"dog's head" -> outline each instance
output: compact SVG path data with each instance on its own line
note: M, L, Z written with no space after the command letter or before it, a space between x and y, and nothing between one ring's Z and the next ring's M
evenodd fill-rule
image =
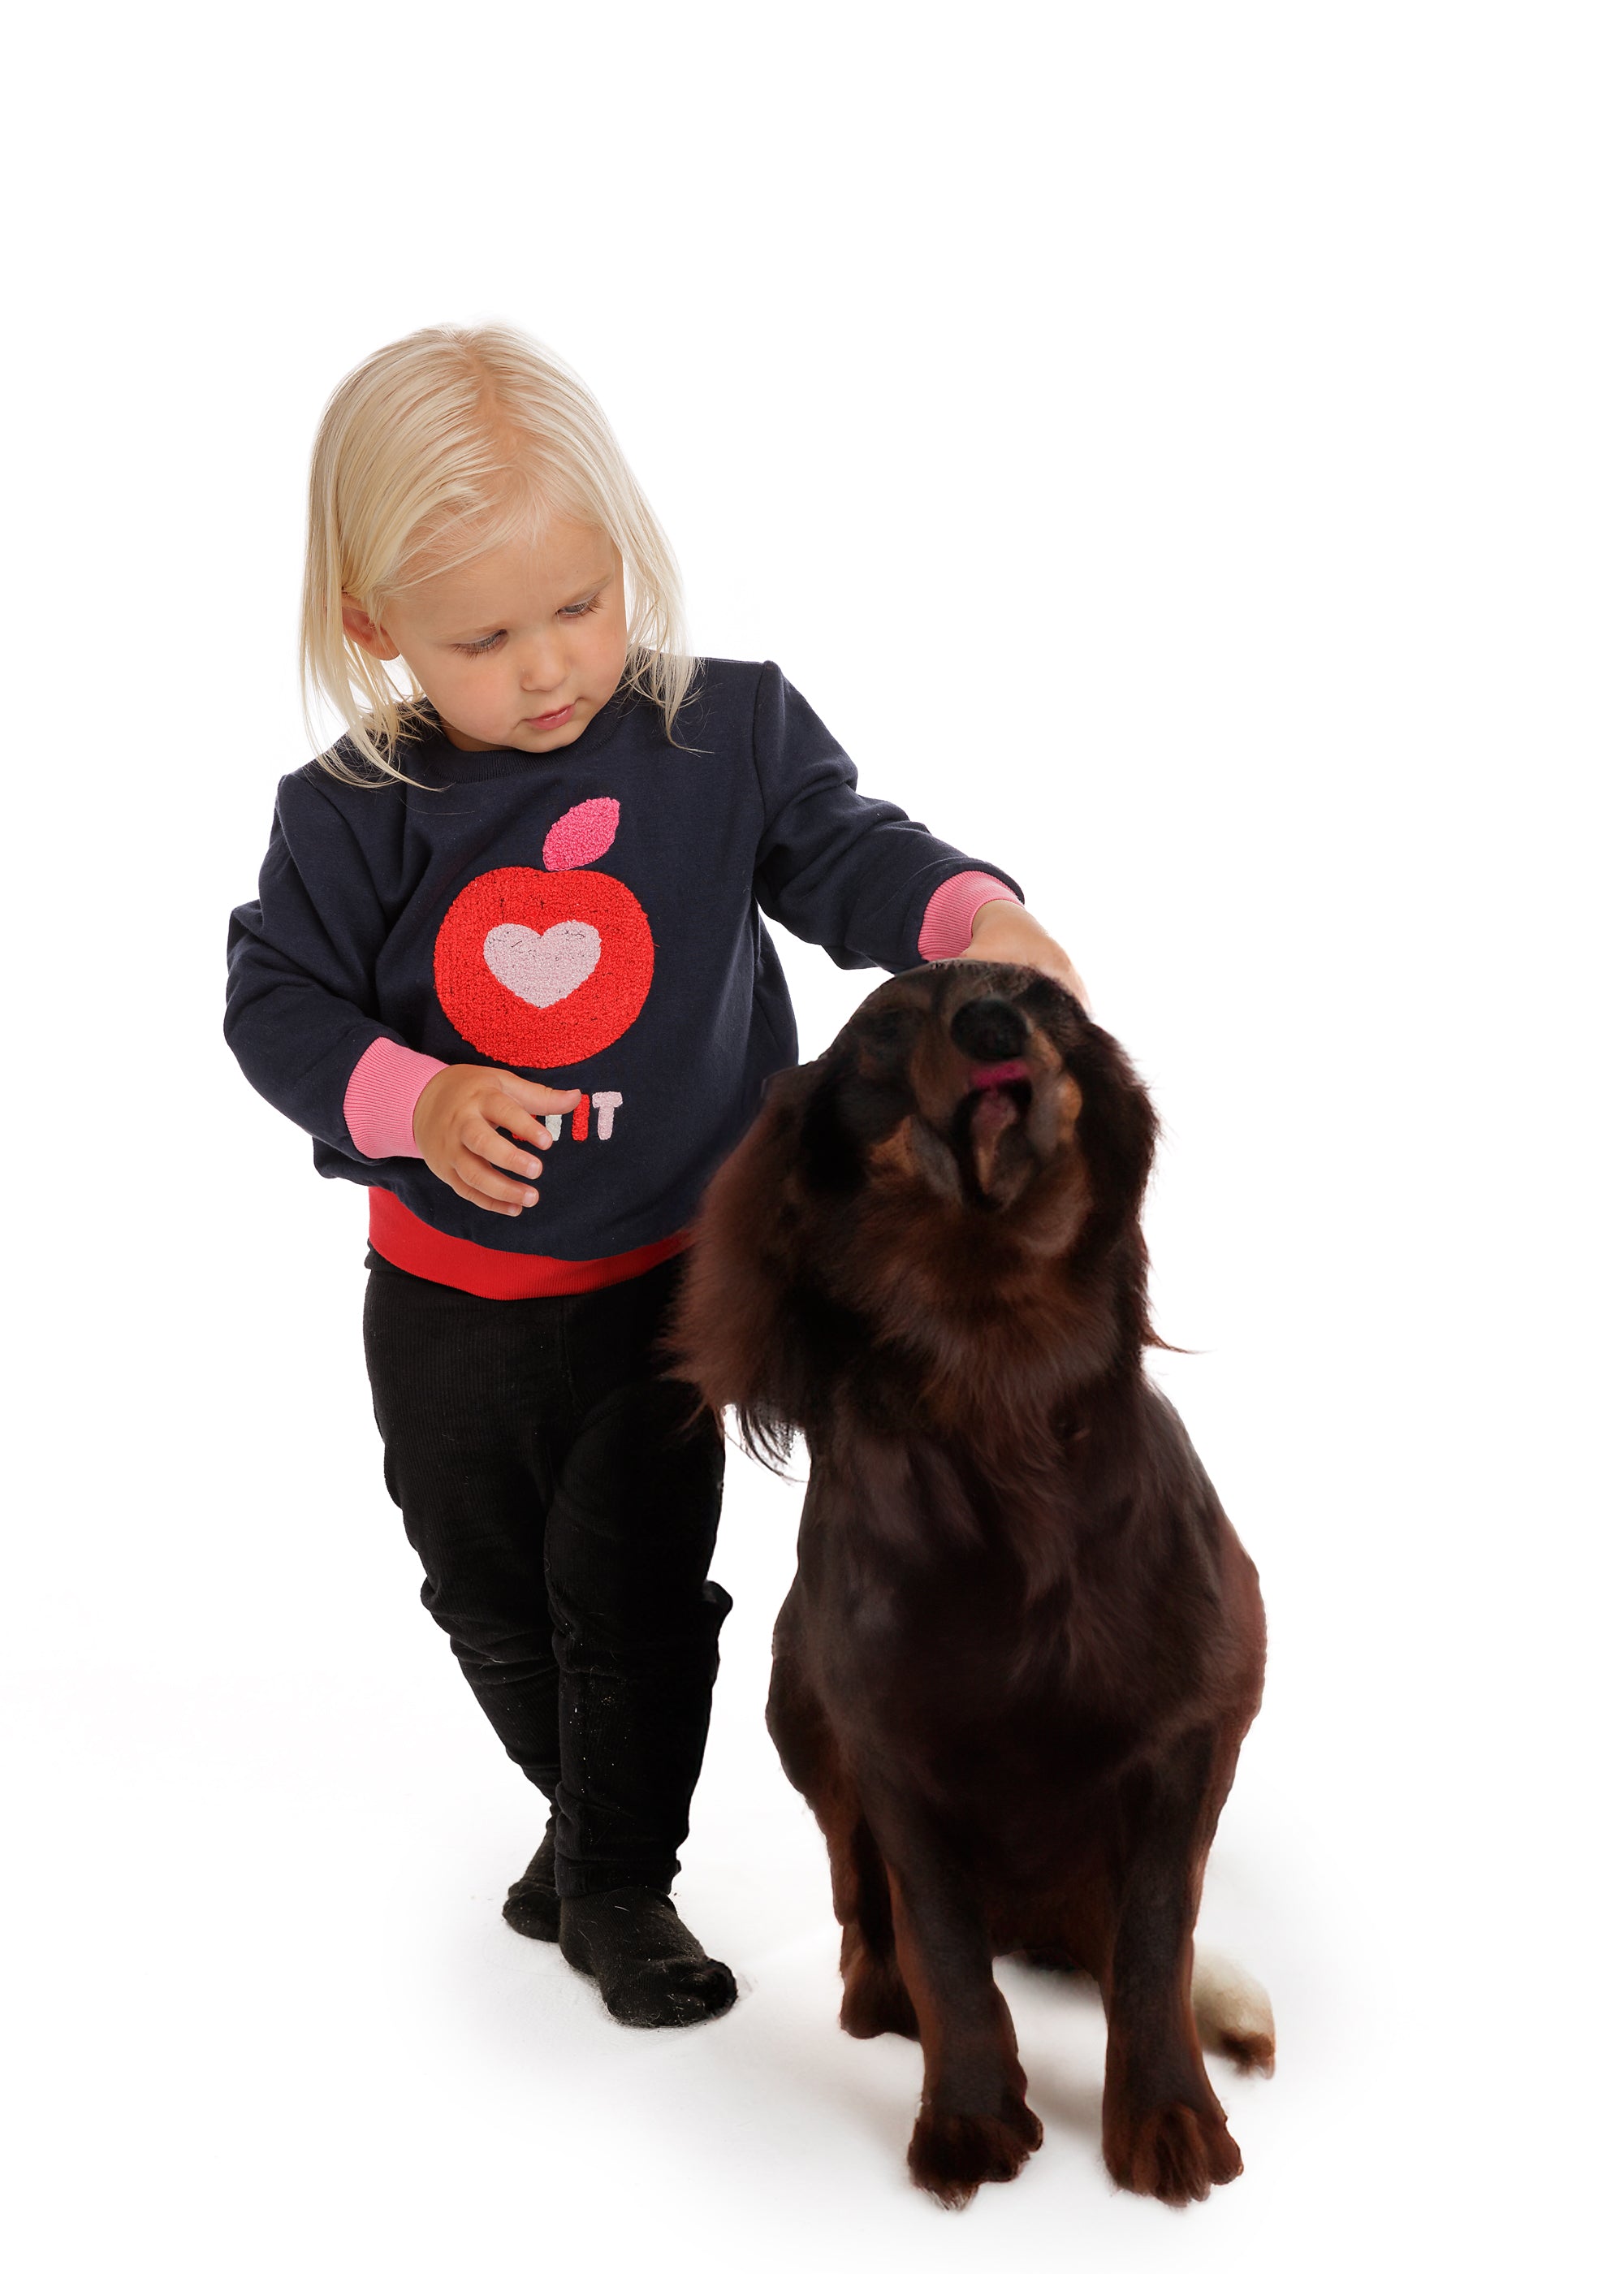
M939 1406L951 1379L976 1405L1001 1367L1024 1367L1023 1391L1080 1380L1150 1338L1138 1218L1156 1138L1151 1103L1120 1049L1063 987L1031 969L965 960L925 967L878 987L821 1058L777 1078L756 1124L714 1178L700 1216L675 1337L682 1371L713 1406L737 1405L748 1442L778 1448L823 1410L835 1381L861 1368L872 1392L890 1367Z

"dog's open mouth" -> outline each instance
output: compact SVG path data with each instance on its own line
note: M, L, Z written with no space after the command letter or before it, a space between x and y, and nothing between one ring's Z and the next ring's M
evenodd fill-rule
M966 1092L956 1117L955 1134L960 1162L970 1171L978 1197L990 1198L1000 1142L1006 1132L1023 1124L1032 1103L1033 1088L1030 1069L1024 1060L1017 1058L974 1067L970 1075Z

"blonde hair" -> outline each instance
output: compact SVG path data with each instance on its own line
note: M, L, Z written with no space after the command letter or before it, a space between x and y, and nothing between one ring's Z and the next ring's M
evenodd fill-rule
M409 779L395 763L398 745L419 716L424 692L413 678L404 697L386 666L346 635L341 614L346 593L376 622L391 596L425 576L466 562L558 514L601 530L621 554L628 584L628 664L621 683L662 712L668 740L697 666L685 651L680 579L667 542L594 396L560 358L515 330L492 326L427 328L377 351L342 380L326 406L312 453L300 652L308 723L314 697L326 697L343 720L358 764L349 762L342 748L323 751L319 763L343 780L374 787Z

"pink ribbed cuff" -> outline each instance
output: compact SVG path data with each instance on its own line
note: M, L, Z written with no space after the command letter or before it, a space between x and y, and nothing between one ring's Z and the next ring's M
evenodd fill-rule
M417 1102L429 1081L446 1064L383 1036L378 1036L358 1060L348 1083L343 1103L344 1119L358 1152L373 1160L393 1156L422 1157L411 1127Z
M970 946L974 920L981 907L995 900L1019 902L1019 896L1004 882L984 872L966 871L956 874L938 886L927 904L918 939L918 953L923 961L962 955Z

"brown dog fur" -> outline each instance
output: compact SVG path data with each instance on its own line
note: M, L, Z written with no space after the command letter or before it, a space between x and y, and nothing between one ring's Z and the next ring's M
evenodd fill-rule
M799 1429L811 1455L796 1577L776 1628L769 1723L787 1774L813 1807L829 1845L849 2032L917 2036L924 2050L924 2097L907 2158L917 2183L952 2206L1017 2172L1041 2139L992 1958L1024 1950L1095 1977L1109 2022L1102 2147L1117 2183L1180 2204L1236 2176L1242 2163L1203 2067L1192 1997L1192 1931L1208 1846L1261 1690L1265 1629L1256 1577L1174 1412L1142 1370L1150 1327L1139 1213L1156 1136L1151 1103L1122 1051L1065 991L1037 973L961 961L905 975L877 989L822 1058L778 1078L758 1122L714 1180L702 1215L674 1338L680 1369L715 1411L733 1404L752 1449L781 1456ZM1267 2067L1274 2050L1267 2018L1215 2031L1244 2062Z

